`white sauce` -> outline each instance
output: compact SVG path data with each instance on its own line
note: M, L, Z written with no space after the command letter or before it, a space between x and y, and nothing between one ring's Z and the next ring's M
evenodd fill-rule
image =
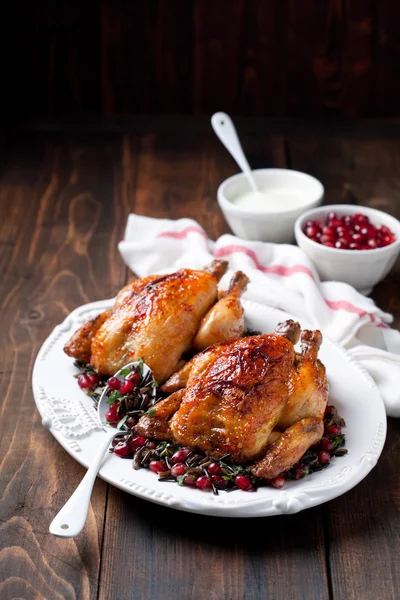
M307 199L302 192L292 189L285 189L277 188L273 189L263 190L259 192L247 192L231 200L232 203L238 206L261 213L270 212L280 212L292 210L300 207L307 203Z

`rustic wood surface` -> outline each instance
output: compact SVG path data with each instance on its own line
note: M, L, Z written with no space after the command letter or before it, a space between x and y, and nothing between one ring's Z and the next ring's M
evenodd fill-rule
M1 528L0 591L1 599L143 599L162 600L245 599L354 600L397 599L400 583L398 548L400 534L399 453L400 420L389 419L387 444L375 470L353 490L332 502L295 515L253 520L220 519L182 513L139 500L97 479L85 531L74 540L60 540L47 534L49 523L84 475L84 469L74 461L42 426L31 393L31 369L38 350L51 331L73 308L85 302L112 296L130 277L116 250L129 212L172 218L187 216L197 219L212 238L228 230L214 200L218 183L237 169L204 121L177 120L148 125L130 123L124 133L122 124L90 132L69 131L52 127L11 134L1 139L0 190L0 297L1 315L0 380L2 391L0 501ZM400 133L393 127L374 125L358 134L356 125L325 129L315 127L276 127L272 135L264 123L248 121L239 126L252 166L288 166L313 172L327 185L327 202L342 202L344 185L355 201L382 208L400 218ZM374 291L374 298L395 316L395 326L400 327L400 264Z
M7 105L6 114L56 115L94 113L110 115L135 113L206 114L219 110L245 115L306 116L326 115L400 117L400 39L398 33L400 6L398 0L207 0L98 0L50 2L46 0L6 0L0 26L5 46L2 56L5 69L3 100Z

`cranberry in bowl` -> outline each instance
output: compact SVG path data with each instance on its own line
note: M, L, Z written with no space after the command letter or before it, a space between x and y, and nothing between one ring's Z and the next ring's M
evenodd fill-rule
M351 205L331 205L316 208L306 212L297 219L295 226L295 234L298 245L307 254L314 264L321 280L334 280L348 283L363 293L370 293L373 287L387 275L397 259L400 249L400 221L386 213L370 208Z

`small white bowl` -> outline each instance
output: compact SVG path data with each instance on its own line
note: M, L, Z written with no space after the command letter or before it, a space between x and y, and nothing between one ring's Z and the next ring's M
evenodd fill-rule
M364 294L369 294L373 287L389 273L399 254L400 248L400 222L395 218L384 212L363 206L345 205L329 205L310 210L298 218L295 225L295 236L298 245L309 257L315 265L321 280L333 280L348 283ZM396 241L385 247L368 250L349 250L327 247L312 240L305 235L304 227L307 220L324 220L331 211L336 213L339 217L358 213L368 216L372 225L384 225L390 228L396 237Z
M228 223L235 234L243 239L283 243L289 243L293 241L293 234L295 221L303 212L320 204L324 195L323 185L315 178L305 173L287 169L259 169L253 171L254 178L261 190L276 196L276 210L270 211L255 211L233 203L236 198L251 191L249 184L244 174L240 173L227 179L219 186L217 194L219 205ZM279 209L279 197L283 198L286 191L291 196L295 194L301 197L301 205L293 209L285 210Z

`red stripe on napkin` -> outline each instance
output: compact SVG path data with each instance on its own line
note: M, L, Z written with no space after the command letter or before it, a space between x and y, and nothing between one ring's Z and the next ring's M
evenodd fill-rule
M242 252L251 258L258 269L265 273L269 273L284 276L289 276L297 273L301 273L305 274L315 281L312 271L304 265L298 264L288 267L281 265L273 265L266 267L260 264L254 251L250 250L249 248L238 245L230 245L216 250L214 254L217 258L228 255L235 252ZM327 305L333 310L342 310L357 314L360 318L366 315L370 318L371 322L375 322L375 316L353 305L349 302L344 300L335 301L331 301L324 298Z
M266 267L260 264L254 251L242 246L232 245L216 250L213 255L218 258L229 255L234 252L240 252L244 253L252 259L258 269L265 273L276 274L282 276L289 276L298 273L304 273L314 280L314 277L312 271L304 265L298 264L288 267L281 265L273 265Z
M301 273L305 274L315 281L314 275L310 269L304 265L298 264L288 267L281 265L273 265L266 267L259 262L255 252L246 247L238 245L230 245L216 250L213 255L217 258L227 256L235 252L240 252L245 254L252 259L257 269L265 273L275 274L281 276L290 276L294 274ZM350 302L343 300L335 301L324 299L327 305L333 310L344 310L344 311L357 314L360 318L366 315L370 318L371 322L375 322L375 316L351 304ZM204 231L200 228L195 226L189 226L177 232L168 231L160 233L157 237L168 237L176 239L184 239L190 233L198 233L208 241L208 237ZM379 324L378 327L386 328L386 324Z
M207 235L202 229L195 226L188 226L188 227L180 231L176 232L163 232L157 235L158 238L163 237L170 237L176 239L182 239L186 237L189 233L197 233L201 235L208 241L208 237Z

